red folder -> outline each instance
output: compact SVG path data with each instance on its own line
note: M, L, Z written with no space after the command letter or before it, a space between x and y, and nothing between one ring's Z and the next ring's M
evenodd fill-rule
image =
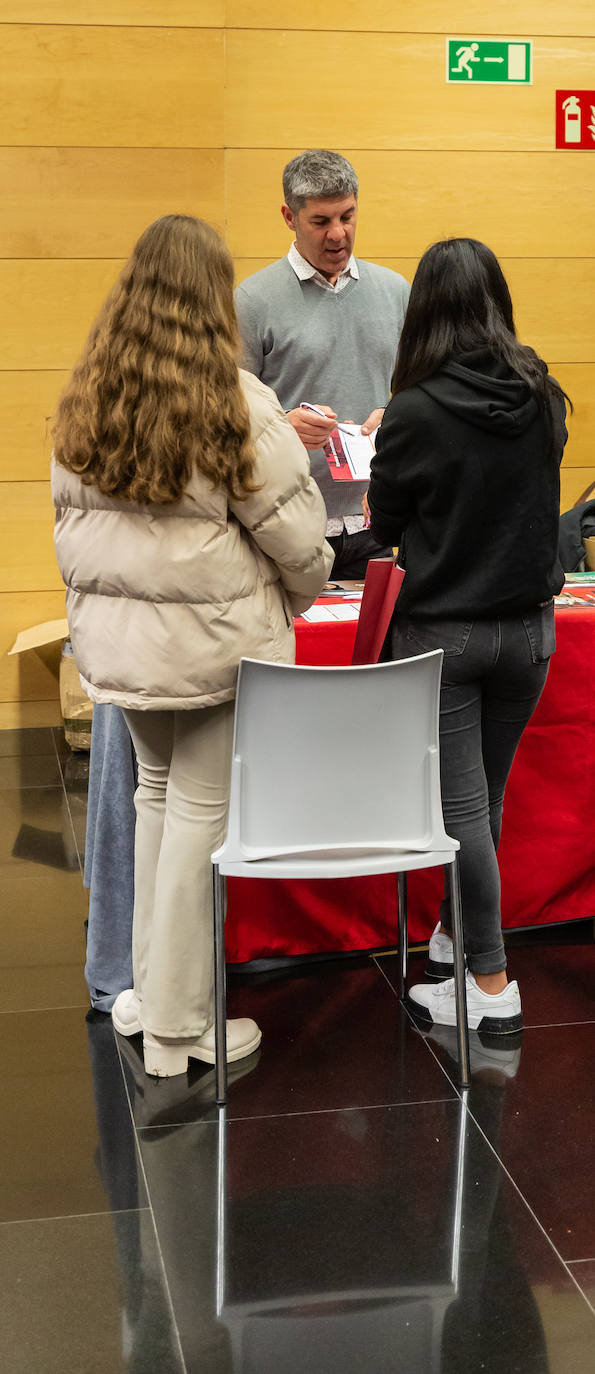
M405 573L393 558L370 559L367 567L359 619L351 662L356 665L377 663L389 626L395 605Z

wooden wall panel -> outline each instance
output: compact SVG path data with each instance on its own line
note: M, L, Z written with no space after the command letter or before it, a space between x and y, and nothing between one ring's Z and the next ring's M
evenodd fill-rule
M275 127L275 146L314 146L393 149L552 150L555 144L554 93L557 86L592 88L595 65L595 39L538 39L534 48L535 77L533 86L448 85L444 79L445 55L444 34L337 33L332 40L332 68L329 64L329 46L313 32L233 31L227 34L226 83L226 143L231 147L271 147L271 127ZM349 74L348 94L341 98L332 72Z
M20 699L14 700L0 700L0 730L8 730L26 728L37 728L49 726L59 726L61 722L61 713L57 687L54 699L28 701Z
M577 504L590 484L585 475L584 469L568 467L564 464L561 471L561 495L560 508L562 512L567 511ZM595 493L591 492L588 499L592 499ZM595 478L595 471L590 475Z
M3 88L3 145L214 147L223 145L223 34L220 30L193 29L4 25L0 53L0 76Z
M0 223L0 258L126 257L141 232L157 217L171 212L198 215L224 231L224 148L203 149L131 148L34 148L0 148L0 184L3 188L3 214Z
M69 374L67 370L53 371L0 371L0 483L10 482L16 483L48 481L51 447L50 424L59 394ZM0 485L0 501L3 489Z
M0 0L0 21L7 22L36 24L109 25L142 27L153 26L224 27L226 0Z
M585 302L595 301L595 259L525 259L502 259L502 266L508 281L514 305L517 330L523 340L532 344L553 368L556 363L595 362L595 311L585 309Z
M421 32L457 34L467 37L498 35L510 36L557 35L561 32L583 35L595 35L595 11L591 0L570 0L563 10L559 0L502 0L489 7L478 8L477 0L453 0L446 6L443 0L423 0L413 8L410 0L333 0L327 0L322 11L319 0L299 0L299 4L279 4L279 0L227 0L226 21L228 27L298 30L304 29L362 31L409 32L413 25Z
M48 480L39 482L4 482L1 487L0 524L0 586L4 592L41 591L57 591L63 587L56 563L53 542L54 512Z
M566 158L555 152L538 154L465 151L456 152L360 151L341 146L340 150L353 162L360 180L360 205L356 252L363 257L418 256L436 239L461 235L483 239L500 256L579 257L593 254L593 226L586 205L595 205L595 157L585 153ZM240 256L280 256L287 251L291 238L281 216L283 166L300 148L283 151L230 149L226 158L227 237L232 252Z
M574 414L568 414L567 421L569 437L565 452L564 466L585 470L583 486L588 485L589 480L595 478L595 363L587 364L570 364L560 363L551 367L552 372L569 397L574 407Z
M0 297L3 303L4 331L0 338L0 369L26 369L71 368L79 355L93 319L121 269L124 260L36 260L0 261Z

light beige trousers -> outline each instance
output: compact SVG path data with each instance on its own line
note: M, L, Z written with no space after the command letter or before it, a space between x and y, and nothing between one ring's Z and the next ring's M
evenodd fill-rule
M213 1021L213 923L211 854L223 840L227 818L233 730L234 702L192 711L123 711L138 759L138 787L136 792L135 891L133 926L133 961L134 987L141 1003L140 1019L143 1029L161 1037L199 1037Z

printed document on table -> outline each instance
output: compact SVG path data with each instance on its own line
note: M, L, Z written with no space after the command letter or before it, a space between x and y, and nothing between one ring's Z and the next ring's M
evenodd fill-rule
M339 620L357 620L359 616L359 605L348 605L342 603L333 605L314 605L308 610L302 613L301 619L311 622L335 622Z

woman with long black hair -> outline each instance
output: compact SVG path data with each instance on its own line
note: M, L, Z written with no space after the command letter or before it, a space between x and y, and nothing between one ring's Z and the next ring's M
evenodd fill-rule
M400 659L442 647L444 654L440 711L441 780L446 829L461 843L461 879L467 974L468 1023L471 1028L502 1035L523 1028L518 983L508 982L501 926L498 850L504 792L517 745L543 690L555 642L553 598L565 580L558 558L559 468L566 438L564 393L535 351L517 341L509 291L497 259L488 247L472 239L450 239L431 246L419 263L401 336L390 402L379 431L368 496L372 533L380 543L397 545L406 572L393 629L393 656ZM410 989L410 1004L423 1020L438 1024L456 1023L449 902L445 897L430 945L428 973L436 981Z

